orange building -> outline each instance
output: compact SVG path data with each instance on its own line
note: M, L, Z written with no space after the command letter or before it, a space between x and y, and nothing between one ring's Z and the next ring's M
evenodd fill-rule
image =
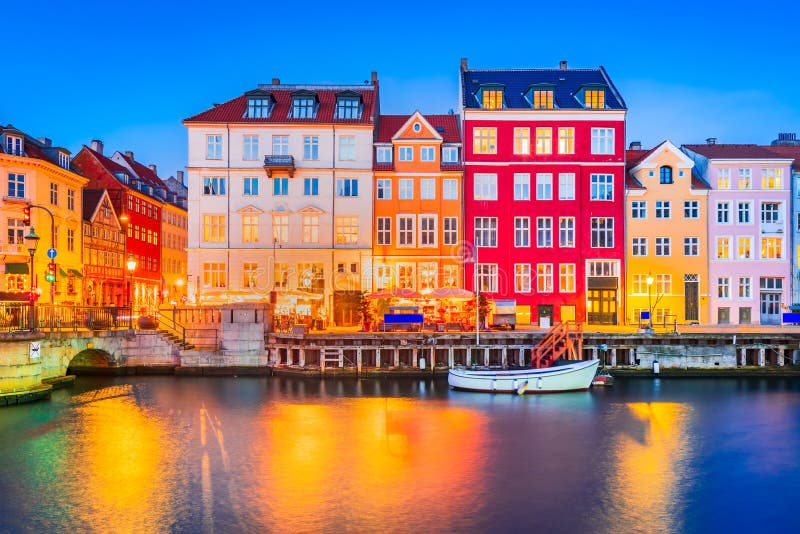
M425 295L438 288L463 287L462 252L462 189L461 140L458 115L424 115L416 112L412 115L381 115L379 120L375 146L374 193L373 287L376 291L398 288L413 289Z

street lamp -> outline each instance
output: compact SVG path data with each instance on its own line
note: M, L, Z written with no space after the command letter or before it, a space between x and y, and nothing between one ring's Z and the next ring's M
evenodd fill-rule
M648 308L649 312L648 321L648 329L652 331L653 327L652 316L653 312L652 295L652 285L654 280L653 275L649 273L646 279L646 283L648 291Z
M133 305L132 293L133 291L133 274L136 268L137 262L132 253L128 257L126 264L128 270L130 274L130 282L128 290L129 313L130 319L130 326L132 329Z
M34 298L34 258L40 237L35 232L34 228L30 227L28 235L24 236L24 240L27 242L29 255L30 255L30 270L29 275L30 279L29 286L30 291L29 296L30 307L29 316L29 322L30 330L35 330Z

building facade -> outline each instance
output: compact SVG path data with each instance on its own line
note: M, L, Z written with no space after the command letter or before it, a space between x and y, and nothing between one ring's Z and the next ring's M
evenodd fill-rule
M626 106L604 69L569 69L564 61L558 69L499 70L471 70L462 59L460 82L460 101L463 123L465 178L465 242L474 244L473 263L466 266L466 288L478 288L492 300L514 300L518 323L537 323L544 326L568 320L615 324L624 318L622 280L624 269L624 152Z
M710 295L709 300L710 324L780 324L783 312L790 302L790 251L788 219L791 205L790 180L790 167L792 160L775 154L765 148L755 145L717 144L715 139L709 139L707 145L685 145L681 148L695 162L696 170L703 180L710 185L708 226Z
M3 195L0 199L0 222L5 228L0 240L0 260L3 264L4 275L1 290L5 299L26 300L31 289L29 269L30 257L24 238L30 229L24 223L24 211L28 205L34 206L30 211L30 224L40 237L34 260L34 285L40 293L39 303L75 304L82 302L81 290L82 208L82 193L87 181L72 164L70 151L53 145L48 138L35 139L10 125L0 128L0 176ZM55 247L56 281L51 284L45 281L49 259L46 252ZM46 211L53 214L52 220Z
M627 150L626 155L626 266L627 324L649 326L652 318L652 324L667 325L690 323L708 323L708 287L707 197L710 187L693 173L694 162L670 141L665 141L651 150Z
M372 157L375 122L378 111L378 76L373 72L371 84L347 86L283 85L277 79L184 121L189 137L188 186L189 191L188 300L199 303L275 299L276 314L348 325L354 318L354 294L371 289L372 219Z
M125 234L106 190L85 190L83 198L83 252L82 256L83 268L83 303L89 306L107 306L120 307L128 305L125 264Z

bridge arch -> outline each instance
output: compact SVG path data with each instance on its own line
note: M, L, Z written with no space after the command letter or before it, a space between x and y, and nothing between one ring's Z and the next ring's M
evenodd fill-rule
M112 355L108 352L102 349L92 348L87 348L77 353L69 362L67 368L67 373L73 373L77 371L93 369L107 369L112 367L116 367L116 363Z

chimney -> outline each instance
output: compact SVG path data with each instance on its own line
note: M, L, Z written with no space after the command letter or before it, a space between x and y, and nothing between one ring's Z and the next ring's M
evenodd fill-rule
M567 70L568 62L565 60L561 60L559 64L559 69L563 71Z
M641 150L642 148L641 142L639 141L632 141L629 146L629 150Z
M149 164L148 167L153 173L157 175L157 168L156 164Z
M125 150L124 155L131 160L134 160L134 153L131 151L126 151Z
M378 82L378 75L377 71L372 71L371 74L371 85L376 86L377 86Z
M713 145L717 144L717 138L713 137L709 137L711 138L707 138L706 141L707 145Z
M280 79L278 78L272 78L271 84L274 85L280 85Z
M103 155L103 151L104 147L103 142L100 140L95 139L91 141L90 146L91 144L91 149L101 155Z
M468 70L468 59L466 58L461 58L460 69L463 72L467 70Z
M178 182L182 185L186 185L184 183L184 171L180 170L176 172Z
M48 148L52 146L52 140L46 137L42 137L37 139L44 147L48 147Z

